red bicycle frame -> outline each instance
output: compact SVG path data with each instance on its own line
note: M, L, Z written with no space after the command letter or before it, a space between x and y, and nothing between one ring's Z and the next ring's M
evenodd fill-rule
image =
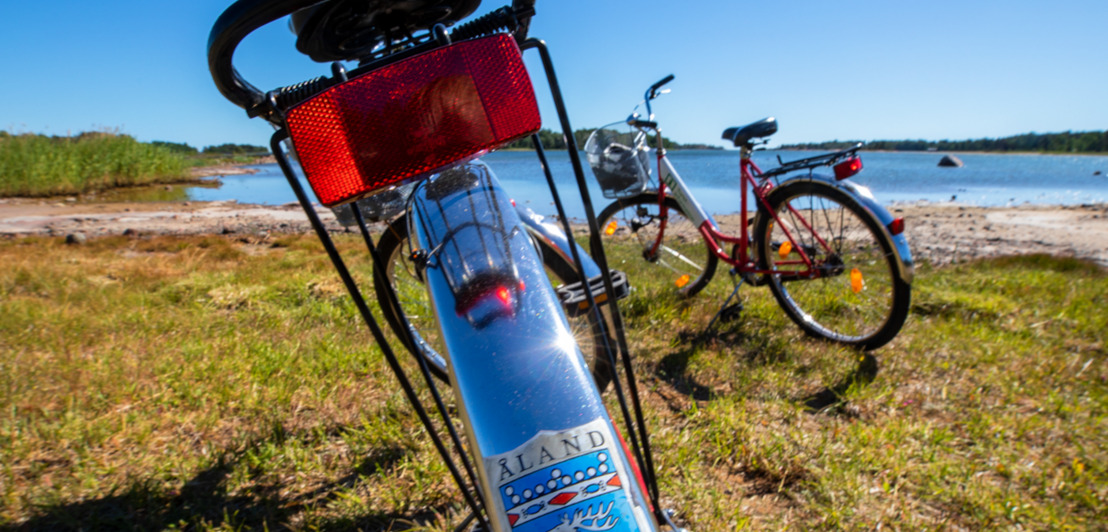
M696 201L667 158L660 136L658 133L657 162L659 177L659 209L661 222L656 240L650 251L652 255L657 253L665 233L669 209L665 202L667 185L672 192L669 196L674 198L690 218L695 218L699 231L712 253L741 273L765 274L780 273L777 267L803 264L804 269L799 271L788 271L790 275L801 277L815 277L820 270L814 268L812 260L781 221L777 213L770 208L766 198L775 185L768 179L757 184L755 178L763 173L750 157L752 151L748 148L740 148L741 225L739 237L723 233L715 222ZM765 214L771 216L789 239L790 246L798 252L800 259L775 261L770 269L761 269L750 255L750 245L748 203L748 190L752 191ZM807 231L814 235L819 245L830 251L830 247L801 214L789 205L789 211ZM737 256L732 257L722 248L721 243L737 246Z

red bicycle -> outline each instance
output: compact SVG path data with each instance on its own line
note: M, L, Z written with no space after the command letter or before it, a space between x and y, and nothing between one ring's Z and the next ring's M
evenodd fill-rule
M641 252L641 258L669 275L677 292L690 297L706 287L721 260L739 277L733 297L741 284L768 285L780 305L795 323L810 335L867 349L879 348L897 335L908 315L913 266L902 219L891 216L865 187L847 180L862 169L859 144L844 150L789 162L778 160L781 166L763 172L750 158L758 145L778 130L773 117L723 131L723 137L739 148L741 197L739 235L726 234L697 201L668 158L649 103L666 92L659 89L675 78L671 75L650 86L645 95L646 119L634 112L627 120L595 130L585 145L586 155L606 197L617 199L597 217L610 254L631 246ZM659 177L655 185L651 178L651 139ZM833 167L833 177L814 173L819 167ZM755 212L751 219L747 191L753 192Z

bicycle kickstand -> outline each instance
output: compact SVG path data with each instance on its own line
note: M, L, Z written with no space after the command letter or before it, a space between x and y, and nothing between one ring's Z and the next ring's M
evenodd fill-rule
M734 284L733 290L721 306L720 310L714 316L707 326L705 330L710 330L718 320L722 322L728 322L738 318L744 307L740 299L738 299L738 291L746 279L745 276L739 275L733 268L729 273ZM738 282L733 281L737 276ZM735 300L733 304L730 301Z

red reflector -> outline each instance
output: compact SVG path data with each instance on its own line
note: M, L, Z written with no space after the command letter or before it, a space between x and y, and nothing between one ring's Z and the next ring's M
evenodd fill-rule
M887 226L892 236L900 235L904 229L904 218L897 218L890 222Z
M320 202L329 207L357 200L383 188L421 177L452 163L469 158L539 130L541 122L533 90L514 39L504 34L451 44L359 76L331 88L288 110L287 124L300 164Z
M860 172L862 168L862 162L860 157L854 156L833 166L836 179L840 180L848 178Z
M511 293L507 287L501 286L496 291L496 296L505 306L509 306L511 302Z

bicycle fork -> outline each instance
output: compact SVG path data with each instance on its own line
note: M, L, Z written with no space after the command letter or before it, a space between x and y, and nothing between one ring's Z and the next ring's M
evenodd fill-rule
M650 506L573 337L563 310L518 214L490 171L481 164L463 164L432 177L417 187L411 206L412 233L419 249L426 250L424 276L448 352L451 381L471 451L476 458L481 493L494 531L527 531L574 530L586 524L596 530L658 530Z

